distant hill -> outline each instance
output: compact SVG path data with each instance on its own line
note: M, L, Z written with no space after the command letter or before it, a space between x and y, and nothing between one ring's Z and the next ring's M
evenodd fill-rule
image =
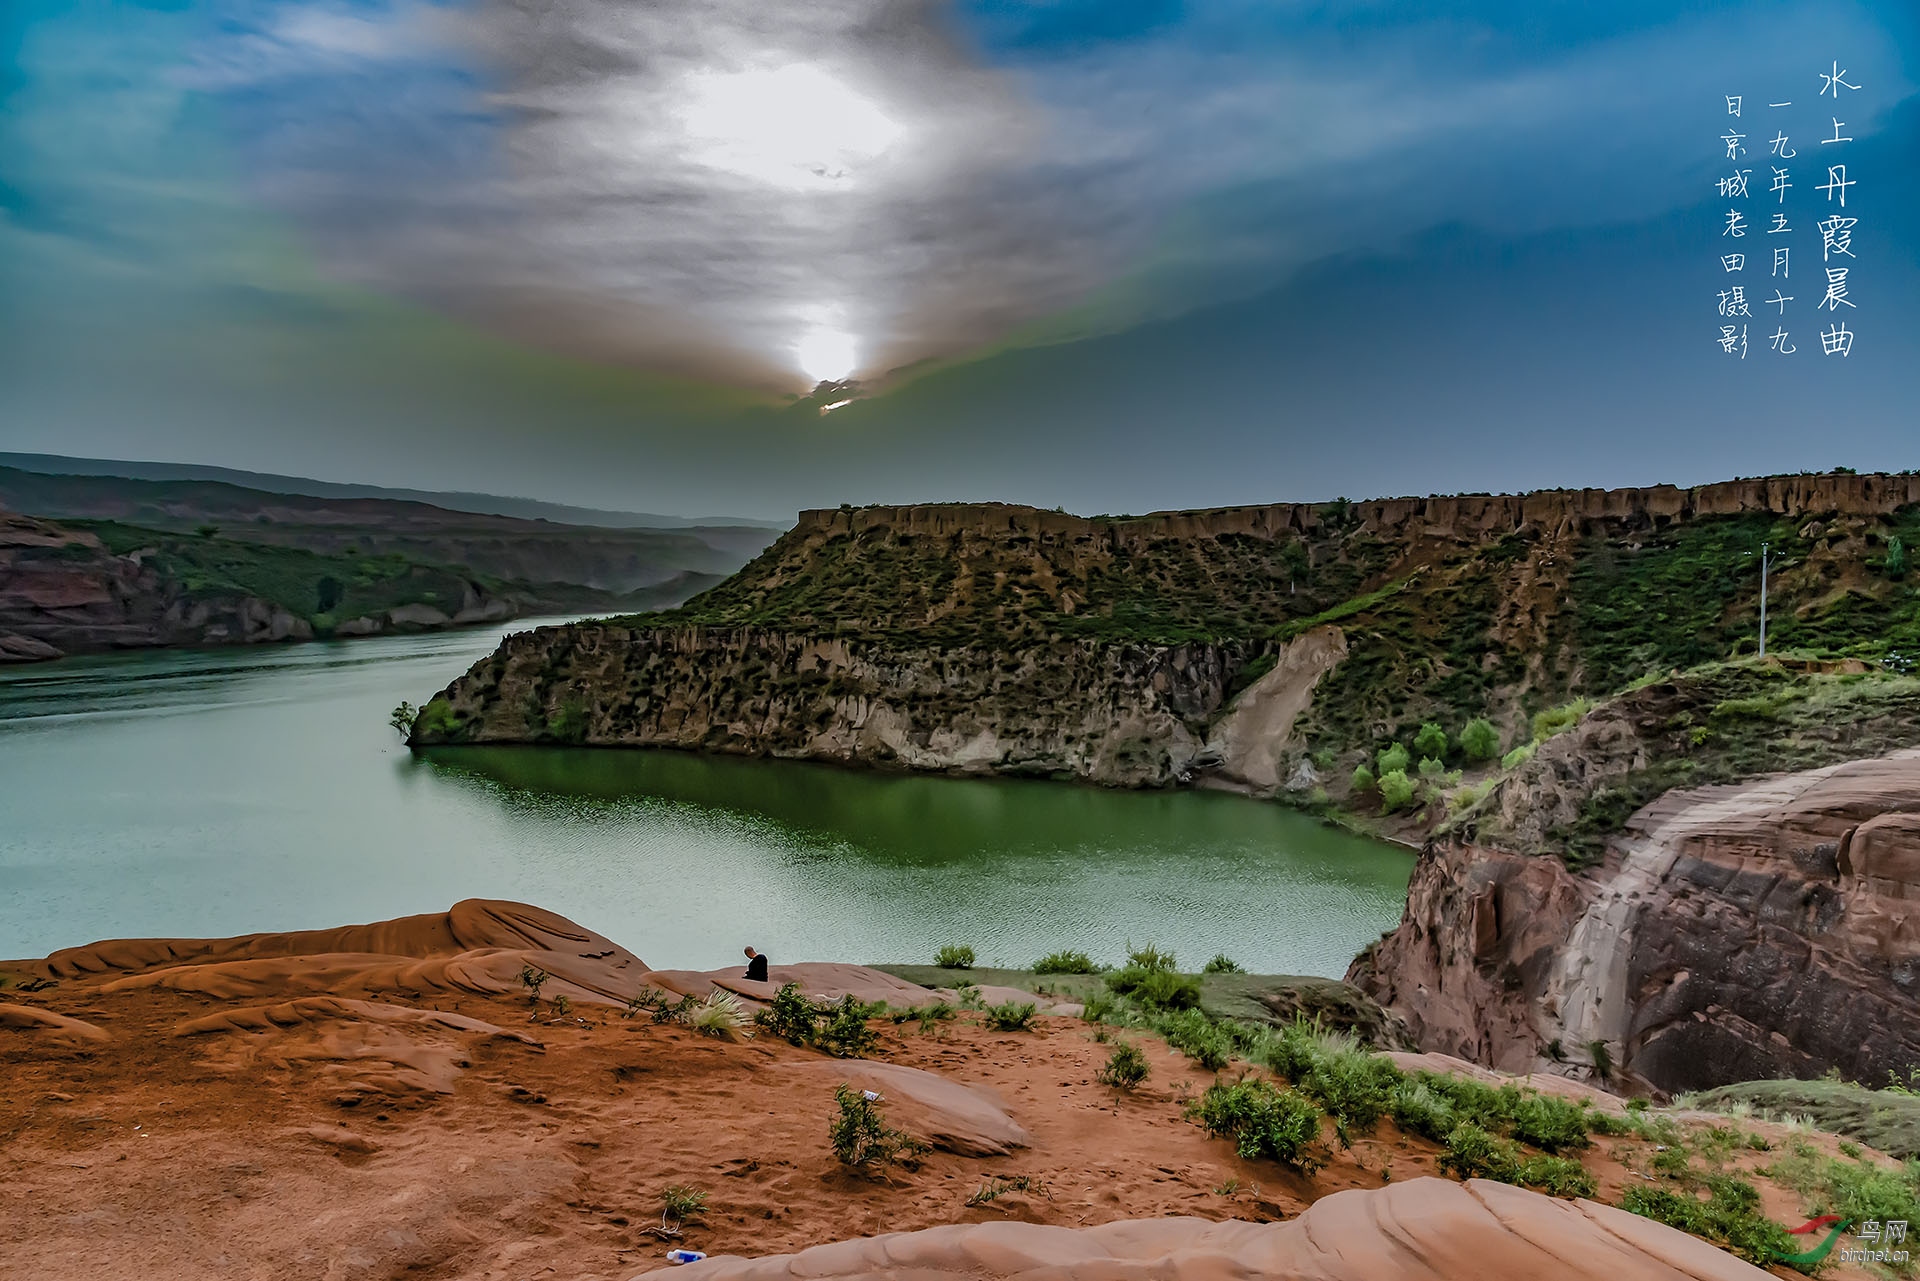
M584 508L529 499L463 492L440 492L332 482L204 465L95 459L0 451L0 467L53 475L98 476L154 481L214 481L272 493L343 499L366 498L424 503L449 510L608 528L682 528L698 526L734 526L783 530L784 523L737 517L681 517L658 514Z
M390 554L515 582L572 584L619 594L657 586L684 574L726 576L771 542L778 531L764 526L684 526L668 529L582 525L452 509L425 502L392 497L333 497L277 492L206 479L147 480L99 474L53 474L0 466L0 507L56 521L105 521L172 534L196 534L210 528L230 540L292 548L319 554Z

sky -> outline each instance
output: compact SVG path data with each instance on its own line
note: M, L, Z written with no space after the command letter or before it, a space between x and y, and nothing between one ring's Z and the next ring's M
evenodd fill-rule
M198 463L398 486L499 492L610 508L773 517L841 503L1000 499L1092 513L1385 495L1706 481L1787 470L1920 468L1920 12L1907 0L1206 0L326 0L13 0L0 8L0 450Z

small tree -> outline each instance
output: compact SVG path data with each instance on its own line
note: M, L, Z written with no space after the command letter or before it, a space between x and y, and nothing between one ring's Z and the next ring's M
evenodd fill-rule
M1376 784L1376 777L1372 769L1364 763L1355 768L1351 781L1351 790L1356 793L1362 793L1372 790Z
M1450 741L1446 731L1436 722L1425 722L1421 726L1414 739L1414 751L1421 758L1429 758L1444 761L1450 747Z
M1410 766L1411 758L1407 748L1403 744L1394 743L1377 754L1378 773L1383 776L1396 771L1403 772Z
M420 710L408 701L402 701L391 713L389 725L396 730L402 740L409 739L412 735Z
M1476 761L1489 761L1500 755L1500 735L1488 718L1481 717L1470 720L1461 732L1459 743L1462 750L1469 759Z
M1380 776L1379 787L1384 812L1390 812L1403 808L1412 802L1415 792L1415 785L1403 769L1396 769Z
M1889 540L1885 562L1885 569L1890 576L1897 577L1904 576L1908 568L1908 552L1901 537L1895 536Z

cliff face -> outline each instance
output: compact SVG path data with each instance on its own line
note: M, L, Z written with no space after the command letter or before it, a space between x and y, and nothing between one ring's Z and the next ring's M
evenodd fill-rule
M1557 1057L1590 1063L1595 1041L1626 1074L1669 1092L1759 1078L1816 1076L1830 1068L1873 1086L1920 1064L1920 750L1731 784L1671 791L1633 815L1599 864L1572 873L1560 862L1452 840L1433 842L1421 856L1401 926L1357 961L1348 979L1409 1020L1420 1044L1515 1070L1552 1070Z
M1206 720L1219 706L1239 656L1218 646L1103 646L1083 641L1017 657L985 647L914 647L758 629L650 628L578 624L513 635L437 700L416 731L416 742L552 742L680 748L964 772L1056 775L1120 786L1160 785L1183 777L1202 750Z
M134 558L111 555L94 536L11 513L0 512L0 660L25 661L53 658L62 654L154 645L271 641L312 638L311 624L260 599L246 596L193 600L153 568Z

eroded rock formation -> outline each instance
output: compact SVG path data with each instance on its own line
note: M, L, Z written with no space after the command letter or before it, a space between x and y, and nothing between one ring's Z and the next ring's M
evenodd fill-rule
M1349 978L1409 1020L1421 1045L1513 1071L1560 1071L1562 1061L1590 1062L1596 1041L1618 1068L1660 1089L1678 1091L1756 1078L1817 1076L1830 1067L1873 1086L1920 1063L1920 750L1720 787L1673 791L1636 813L1601 864L1574 873L1558 860L1458 842L1436 842L1421 855L1401 927L1357 962Z

